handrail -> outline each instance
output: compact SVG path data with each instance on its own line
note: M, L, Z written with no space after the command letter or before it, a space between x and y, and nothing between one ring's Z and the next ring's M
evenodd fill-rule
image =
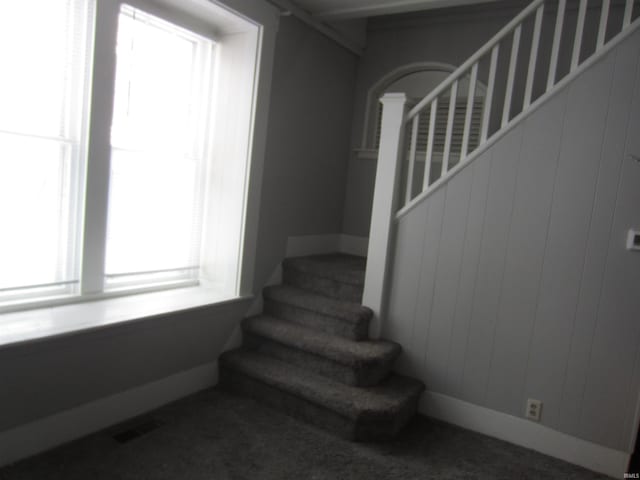
M379 333L386 302L387 279L391 261L395 222L447 183L455 175L480 156L521 121L628 36L640 30L640 16L633 10L638 0L625 0L621 24L609 22L611 6L619 2L602 0L602 9L587 9L587 0L579 0L578 17L570 28L574 41L566 41L562 34L565 23L566 0L535 0L519 14L420 102L408 111L406 94L386 93L382 98L383 109L368 251L368 258L376 260L367 263L363 300L374 311L373 338ZM597 37L583 42L585 19L590 26L599 10ZM478 93L476 83L481 81L480 72L484 75L484 60L488 61L487 87L482 99ZM417 182L418 154L424 162L423 179L420 192L414 192ZM546 5L556 3L555 18L543 19ZM517 65L521 40L529 57ZM540 54L539 45L550 45L550 50ZM529 36L529 16L536 11ZM511 45L504 45L504 39L512 33ZM402 183L407 187L403 195L398 190ZM536 76L536 68L541 61L545 63ZM404 182L399 179L401 171L406 175ZM502 81L503 73L506 77L505 86Z
M597 62L598 57L593 55L583 61L578 68L557 82L554 89L548 91L531 103L528 109L524 110L514 117L508 127L497 131L478 148L469 154L465 162L461 162L455 165L452 169L448 171L448 175L438 179L423 188L421 193L416 195L396 212L396 221L410 212L426 198L434 193L448 183L451 178L469 164L480 155L503 137L523 119L539 108L560 89L564 88L574 79ZM621 34L608 41L600 51L602 55L609 52L619 44L625 38ZM625 29L625 35L640 30L640 20L633 23L631 28ZM629 154L626 159L640 163L640 156Z
M553 91L563 79L557 77L557 71L562 72L562 76L573 75L581 65L640 22L640 18L634 10L635 0L625 0L622 25L609 22L611 9L621 7L610 0L601 0L601 8L588 12L588 0L578 0L577 17L566 20L567 0L534 0L433 90L421 100L402 117L403 127L411 122L413 127L404 129L410 136L407 143L410 149L400 149L399 161L409 154L402 208L414 201L414 181L417 155L424 156L423 188L415 194L422 199L432 185L439 184L485 146L490 139L506 129L538 100ZM487 88L481 105L476 103L479 67L488 62ZM597 37L586 39L586 23L597 20ZM555 18L550 18L543 29L543 18L548 4L556 4ZM544 43L551 46L551 51L540 52L542 34L548 35ZM572 41L561 40L569 22ZM518 61L521 50L528 55L527 61ZM599 15L598 19L591 19L588 15ZM468 87L463 85L468 77Z
M486 54L505 37L511 33L515 28L546 0L535 0L497 33L482 47L453 72L448 77L413 108L408 113L405 120L407 122L417 115L420 111L442 92L452 85L454 81L459 79L469 68Z

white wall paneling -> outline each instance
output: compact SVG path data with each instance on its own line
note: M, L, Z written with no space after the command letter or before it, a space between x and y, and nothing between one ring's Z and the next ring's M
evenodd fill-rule
M421 336L421 341L415 342L417 333L413 330L419 291L419 272L417 268L422 260L422 251L420 247L423 244L429 208L409 213L410 222L399 222L395 240L395 255L391 260L392 269L390 273L390 304L383 325L382 337L397 338L403 347L403 354L399 361L404 370L417 374L420 372L420 353L424 342ZM423 318L422 324L428 324L428 318ZM423 295L429 294L423 289Z
M588 365L588 371L582 404L580 423L582 435L591 437L597 435L602 442L627 448L635 426L631 423L638 398L638 380L637 359L640 342L640 325L638 321L640 309L640 297L637 292L640 281L640 256L636 253L625 249L625 236L630 224L636 224L640 218L640 165L626 158L627 153L640 151L640 140L637 135L640 130L640 77L639 72L640 32L632 37L635 48L619 49L617 58L618 74L623 71L635 80L633 96L626 98L631 105L626 132L625 148L608 244L608 248L602 252L607 258L597 311L597 315ZM594 415L604 416L602 422L592 422ZM614 153L606 152L607 156Z
M469 207L469 202L473 177L472 169L468 169L460 173L460 182L445 191L446 196L444 206L440 244L438 252L437 267L434 277L435 283L433 290L434 294L430 311L425 312L427 318L431 319L424 360L424 366L430 387L447 393L451 392L454 381L448 375L449 352L451 348L454 322L455 308L461 272L462 254L465 242L466 224Z
M481 245L491 170L492 151L488 150L470 166L473 176L469 198L469 208L466 220L465 242L463 248L460 269L460 279L456 291L451 343L447 368L447 378L451 385L451 395L456 396L460 394L465 366L465 358L468 342L472 340L469 335L473 312L473 300L479 263Z
M547 248L543 264L541 288L539 294L534 331L531 340L531 351L527 374L527 382L524 399L545 397L544 411L547 422L559 423L562 385L564 381L575 315L575 311L585 259L585 252L593 203L605 123L607 118L607 104L611 78L613 56L585 73L581 80L570 91L563 124L559 127L564 130L563 140L559 150L560 160L555 181L555 193L548 231ZM594 90L605 93L601 95L593 95ZM579 174L580 181L575 180Z
M431 312L435 290L435 279L438 266L438 258L435 253L441 240L442 224L445 201L445 191L436 193L429 207L425 221L424 244L436 246L430 251L424 249L418 261L416 257L414 268L418 269L419 276L416 285L418 286L417 295L411 329L412 334L408 344L416 366L420 369L415 373L424 378L424 360L427 352L426 348L429 331L431 327Z
M635 32L505 135L452 180L398 220L386 335L401 342L406 349L399 367L422 378L433 392L522 419L527 397L543 401L541 427L621 452L631 452L637 423L640 382L640 295L640 254L625 249L627 230L640 222L640 165L627 157L640 151L640 31Z
M499 302L509 230L509 221L513 207L512 201L515 189L517 166L522 138L522 128L518 125L491 151L491 174L485 214L480 245L479 262L472 300L472 311L461 389L463 397L474 403L484 404L491 360L492 347L496 325L497 309Z
M490 408L518 415L525 411L521 396L524 385L530 340L534 321L543 259L545 255L547 224L554 193L554 181L558 160L558 152L562 130L563 113L566 95L562 92L555 100L543 106L540 111L525 120L515 189L513 197L510 201L513 205L505 254L505 263L498 307L495 312L497 316L485 403Z

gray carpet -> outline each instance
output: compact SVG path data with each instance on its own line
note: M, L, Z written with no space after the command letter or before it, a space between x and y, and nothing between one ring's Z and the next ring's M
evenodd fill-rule
M261 315L244 319L242 323L243 335L243 345L289 363L305 368L349 385L364 386L376 385L388 375L401 351L400 344L382 340L369 340L354 342L335 335L331 335L270 316Z
M590 480L607 478L555 459L487 437L419 416L415 417L398 438L390 442L370 444L344 441L313 427L298 422L253 400L213 389L198 394L158 410L145 419L99 433L47 453L0 470L0 480L161 480L165 479L212 480L272 480L299 479L320 480L463 479L467 480L560 479ZM145 424L150 418L160 426L125 443L119 443L112 437L137 425L140 431L149 429Z
M284 284L265 287L263 291L265 314L243 320L243 347L222 354L219 359L220 384L230 391L242 394L265 403L281 411L347 439L369 440L393 437L409 421L416 411L420 395L425 387L421 381L397 375L391 371L402 347L395 342L368 339L369 324L373 311L361 304L365 258L341 254L288 258L283 263Z

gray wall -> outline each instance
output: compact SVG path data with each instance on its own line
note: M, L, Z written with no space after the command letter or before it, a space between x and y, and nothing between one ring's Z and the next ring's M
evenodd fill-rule
M0 431L136 387L203 364L215 361L236 324L249 306L246 300L237 303L196 309L122 324L97 331L81 333L0 350Z
M292 17L286 17L281 20L276 47L259 231L257 257L254 285L260 287L283 256L287 235L340 233L356 63L354 56ZM129 323L98 332L80 333L62 338L0 350L0 431L189 369L216 359L233 329L249 307L249 302L241 301L233 304L197 309Z
M284 256L287 236L341 233L352 113L354 101L355 78L358 58L329 39L292 17L282 17L276 50L265 164L264 170L255 286L261 286Z
M513 8L502 11L483 12L471 9L469 13L464 8L450 10L455 14L400 15L370 20L367 35L367 47L358 67L351 145L352 149L360 147L368 90L381 78L398 67L415 62L439 62L455 66L462 63L513 17L518 10ZM352 153L349 162L343 229L344 234L368 237L375 176L376 160L359 159Z
M544 401L542 424L559 431L619 450L632 450L634 419L640 388L640 253L625 250L627 229L640 227L640 164L626 158L626 154L640 152L640 32L635 33L486 151L447 184L399 220L388 312L383 334L401 343L405 349L400 368L423 379L430 390L523 418L527 397Z

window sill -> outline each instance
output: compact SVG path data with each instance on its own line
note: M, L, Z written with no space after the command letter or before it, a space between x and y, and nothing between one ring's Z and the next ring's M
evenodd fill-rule
M0 314L0 349L42 340L76 333L108 328L117 325L160 315L199 307L246 301L252 298L251 296L229 297L206 287L191 287L156 292L139 294L73 304Z

